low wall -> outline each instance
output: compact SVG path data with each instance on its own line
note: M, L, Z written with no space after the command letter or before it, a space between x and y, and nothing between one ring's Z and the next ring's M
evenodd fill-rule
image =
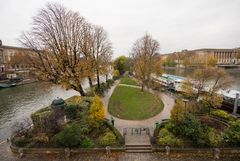
M25 154L62 154L66 153L66 148L20 148L15 146L11 144L10 147L11 151L14 153L19 154L20 152L20 151ZM79 148L75 149L69 149L69 152L72 154L84 153L89 152L106 152L106 148ZM110 146L110 151L113 152L121 152L125 151L125 148L121 147L119 148L113 147L111 148Z
M195 156L214 157L214 148L169 148L169 154L178 154L186 156ZM66 154L66 149L64 148L19 148L15 146L11 145L10 144L10 148L12 152L16 154L20 154L20 151L24 154ZM99 153L105 153L107 149L103 148L80 148L76 149L69 149L69 154L73 154L90 153L98 152ZM237 148L219 148L219 155L220 157L233 156L239 156L240 154L240 148L236 147ZM166 148L162 147L153 147L153 152L167 153L166 152ZM120 148L110 147L110 151L113 152L125 152L125 148L123 147Z
M214 148L170 148L169 150L169 154L178 154L192 156L190 155L199 156L214 156L215 150ZM217 148L221 151L219 151L220 156L240 156L240 147L235 147L233 148ZM162 147L155 147L154 149L153 147L153 152L161 152L166 153L166 148Z

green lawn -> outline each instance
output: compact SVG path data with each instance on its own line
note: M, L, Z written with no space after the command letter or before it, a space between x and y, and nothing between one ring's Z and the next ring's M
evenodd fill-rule
M128 77L125 76L121 78L120 84L134 85L138 85L136 81Z
M119 86L117 86L114 91L110 99L108 109L111 115L112 115L119 118L129 120L141 120L153 117L162 111L164 106L161 99L157 96L153 94L146 92L142 93L140 89L131 87Z

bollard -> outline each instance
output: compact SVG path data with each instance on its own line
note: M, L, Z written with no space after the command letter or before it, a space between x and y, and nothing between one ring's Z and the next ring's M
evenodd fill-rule
M112 116L111 119L111 123L114 128L115 121Z
M19 157L22 158L23 156L23 149L21 148L19 148L18 153L19 153Z
M109 155L111 154L110 146L106 146L106 154Z
M159 122L157 120L155 123L155 128L158 128L159 124Z
M124 137L127 133L126 128L124 128L123 131L123 135Z
M220 149L219 148L215 148L213 149L214 159L219 159L220 157Z
M65 155L66 160L69 160L70 156L70 149L68 148L66 148L64 149Z
M238 109L238 105L239 97L239 93L237 93L236 96L234 104L233 114L236 114Z
M170 153L170 147L168 146L165 147L166 153L166 155L169 155Z

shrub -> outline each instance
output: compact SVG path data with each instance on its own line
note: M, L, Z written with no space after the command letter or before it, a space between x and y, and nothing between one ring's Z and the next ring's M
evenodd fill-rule
M224 131L223 135L223 139L225 143L235 146L240 146L240 120L235 121L231 122L230 123L230 127Z
M86 137L82 140L81 147L84 148L90 148L94 147L94 144L92 140L87 137Z
M65 109L66 114L68 118L73 119L75 119L77 115L78 107L75 103L75 105L71 104L72 105L68 105Z
M79 127L75 124L70 124L72 125L67 126L64 130L57 134L55 137L56 142L66 147L75 147L79 145L80 145L81 141L81 131L80 127Z
M98 96L95 96L92 104L90 108L89 120L90 124L94 127L99 127L99 122L103 121L105 117L105 113L103 104L101 100Z
M23 147L32 141L30 139L23 136L19 137L14 137L12 141L14 142L12 143L18 147Z
M51 116L49 115L52 115L52 110L50 109L48 110L41 110L36 112L31 115L32 123L33 121L34 128L40 128L46 125L44 123L43 121L47 118Z
M108 128L113 132L117 139L119 144L124 144L125 142L125 140L121 133L109 122L107 121L103 122L106 124L107 128Z
M94 102L93 101L93 97L83 97L82 100L83 101L90 103Z
M208 139L209 143L208 141L209 146L213 147L217 147L219 144L221 140L220 136L219 136L215 130L216 129L210 128L209 127L208 135Z
M114 84L114 80L113 79L109 79L105 82L110 86L112 86Z
M114 70L113 77L114 80L118 79L120 75L119 70L115 69L117 70Z
M102 86L101 85L99 89L97 86L94 90L96 94L100 96L104 96L104 94L105 88Z
M116 144L116 135L115 137L114 133L110 132L105 132L104 134L100 139L100 144L104 146L106 146Z
M66 103L69 105L75 105L81 103L82 99L81 100L81 96L72 96L74 97L69 97L71 98L66 99Z
M180 123L184 120L186 111L185 110L185 106L183 101L179 100L178 99L176 103L171 111L171 118L174 122L179 123Z
M206 125L197 120L196 117L191 114L186 114L182 121L180 122L178 122L171 120L165 125L165 128L169 131L171 131L174 135L179 136L180 136L187 139L192 140L193 146L204 147L214 147L218 146L221 141L221 136L212 128L210 128ZM163 138L162 141L164 141L168 139L171 139L171 137L167 137L169 138Z
M46 133L41 133L37 134L37 136L33 137L33 141L36 143L43 144L49 142L49 138Z
M86 101L82 101L79 105L80 109L84 109L82 110L85 111L89 110L90 106L90 103Z
M218 117L228 120L232 120L232 118L226 111L222 110L218 110L220 109L212 111L211 110L211 114Z
M94 95L95 95L93 90L92 89L88 91L87 90L86 95L88 97L94 97Z
M86 127L82 127L81 130L81 134L85 135L89 134L89 129Z
M57 115L59 114L53 113L48 117L47 117L41 121L43 121L43 127L42 125L41 129L38 129L42 132L46 132L49 135L53 135L57 133L62 130L64 126L62 125L64 124L59 123L58 120L59 116Z
M164 128L160 130L159 133L159 145L166 146L166 145L173 146L181 146L183 145L183 141L182 140L177 138L170 132L165 128Z
M108 90L109 88L108 84L103 82L102 84L101 82L101 87L102 87L104 91Z

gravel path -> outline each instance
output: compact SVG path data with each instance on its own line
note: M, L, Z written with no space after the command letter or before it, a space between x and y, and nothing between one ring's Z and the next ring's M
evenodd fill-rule
M149 127L150 129L150 134L153 135L154 128L155 124L158 120L159 123L162 119L166 119L170 118L170 112L173 107L175 102L173 97L170 96L161 92L149 90L152 93L156 94L160 96L164 104L164 108L162 112L155 116L151 118L144 120L125 120L112 116L108 111L108 104L111 96L114 90L118 85L121 86L127 86L135 88L141 88L138 86L129 85L123 84L119 84L120 81L118 79L115 83L102 99L104 106L105 106L106 118L110 119L111 117L114 118L115 122L115 126L122 134L123 132L123 128L130 127Z

